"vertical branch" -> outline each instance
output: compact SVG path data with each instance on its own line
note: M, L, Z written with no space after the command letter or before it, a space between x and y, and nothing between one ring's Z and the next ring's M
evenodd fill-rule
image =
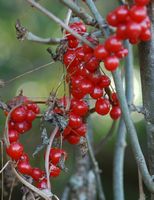
M126 129L124 120L121 117L117 133L117 138L115 151L114 160L113 179L114 198L116 200L124 200L124 185L123 181L124 173L123 175L124 165L124 158L126 143ZM132 48L128 41L126 41L125 45L129 52L128 57L126 57L125 62L125 92L127 100L128 105L132 103L133 97L133 61Z
M151 175L154 175L154 52L154 11L153 13L154 5L154 1L152 0L151 0L151 4L149 6L149 13L151 20L151 29L152 37L151 41L144 43L140 43L138 47L139 53L140 71L141 75L142 91L143 105L146 112L145 116L146 130L147 138L148 156L149 166ZM151 198L152 200L154 199L154 195L153 194Z
M93 149L90 138L92 133L91 128L88 123L88 133L86 139L87 137L87 143L89 152L89 156L91 160L93 167L96 179L98 191L99 200L105 200L105 197L102 184L101 181L100 172L97 161L96 161ZM89 120L88 121L89 123Z

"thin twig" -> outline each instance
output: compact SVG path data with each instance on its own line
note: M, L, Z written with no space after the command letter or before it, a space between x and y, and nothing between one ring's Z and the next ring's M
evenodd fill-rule
M7 162L2 168L0 171L0 175L10 163L11 161L10 160L8 161Z
M59 38L42 38L36 35L31 32L29 32L26 28L22 26L19 20L17 20L15 27L16 29L17 39L22 40L22 41L26 39L27 40L38 43L46 44L50 44L55 45L59 44L63 39Z
M85 43L91 47L93 47L93 44L91 43L86 39L77 33L67 25L61 20L52 13L38 3L33 0L24 0L26 1L31 5L44 14L54 21L70 33L84 43Z
M11 79L7 81L5 81L5 84L8 84L18 79L23 77L32 73L40 70L44 68L49 66L50 65L54 64L55 63L53 60L52 62L42 65L34 69L30 70L26 72Z
M74 13L83 20L85 24L95 26L96 24L96 20L93 18L88 14L86 14L88 13L84 10L85 9L80 7L71 0L60 0L61 4L62 3L73 11L73 13Z
M49 159L50 151L53 141L58 130L59 129L57 125L54 130L52 132L50 136L49 143L47 147L46 153L45 156L45 165L47 180L47 185L50 190L51 190L50 178L50 174L49 169L50 168L49 163Z

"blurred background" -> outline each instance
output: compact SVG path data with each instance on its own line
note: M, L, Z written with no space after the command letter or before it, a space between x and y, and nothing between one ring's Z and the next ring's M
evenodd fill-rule
M48 37L61 37L61 28L51 20L28 5L25 1L19 0L10 1L0 0L0 80L8 81L28 71L52 62L50 55L46 50L50 45L43 45L34 43L27 41L19 41L16 39L15 24L17 19L20 19L21 23L30 31L37 35L45 38ZM63 68L62 63L59 62L49 65L36 72L10 82L0 89L0 100L7 101L19 93L22 88L25 95L33 99L42 100L47 98L52 89L56 87L63 72ZM102 180L105 192L108 200L113 200L112 191L112 180L114 147L115 148L116 131L115 129L113 136L106 145L102 146L102 150L98 153L96 157L99 163L100 168L102 171ZM127 140L124 175L126 200L134 200L138 199L138 174L136 164L129 144L129 140ZM69 171L66 173L63 172L59 178L53 179L52 184L53 191L59 196L60 196L71 175L75 170L75 161L74 146L66 144L65 147L68 151L69 157L67 164ZM94 141L96 146L102 137L106 135L112 123L111 119L108 117L101 117L93 113L92 118L92 126L94 134ZM39 121L36 121L31 132L23 136L22 140L30 156L32 154L38 144L40 144L40 131L38 127ZM145 129L142 115L133 113L132 116L136 125L141 146L146 156L146 142ZM40 3L49 9L56 15L62 19L66 17L67 9L58 1L53 0L47 1L41 0ZM134 94L135 104L141 105L142 101L140 83L140 78L138 62L136 59L134 62L134 76L135 90ZM102 0L98 0L96 3L100 11L105 18L107 12L113 9L118 5L118 1L112 0L108 1ZM43 167L43 156L37 156L31 159L32 165ZM0 111L0 133L2 137L4 127L5 117L2 111ZM14 189L12 199L16 200L21 199L22 194L19 188L18 189ZM60 88L58 96L62 96L63 88ZM137 55L137 49L134 47L134 55ZM55 47L51 46L54 51ZM147 194L146 199L150 196ZM86 6L85 9L89 12Z

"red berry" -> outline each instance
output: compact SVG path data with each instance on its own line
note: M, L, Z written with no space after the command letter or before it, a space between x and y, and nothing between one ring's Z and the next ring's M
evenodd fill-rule
M81 83L83 79L83 77L81 76L74 76L72 77L71 78L71 86L74 88L78 88Z
M76 32L82 35L82 34L86 32L86 28L84 24L82 23L84 22L79 21L77 22L75 22L69 25L71 29L72 29ZM66 32L66 35L68 40L72 40L77 39L75 37L68 32Z
M32 126L32 124L25 121L18 123L15 124L15 129L21 134L22 134L30 130Z
M73 39L75 40L68 40L68 46L71 48L76 48L78 46L79 42L77 39Z
M117 16L116 16L115 12L110 12L107 16L107 18L106 19L109 25L116 27L118 24Z
M19 134L16 130L12 129L10 130L9 130L8 134L10 143L15 142L19 139Z
M17 168L20 173L28 175L31 175L32 171L32 168L28 162L23 161L19 161L17 165Z
M110 103L107 99L101 98L100 98L96 101L95 108L96 112L101 115L105 115L109 113L108 112L110 111Z
M89 80L95 85L97 85L101 80L101 73L98 71L94 72L96 73L90 73L88 77Z
M61 158L62 156L63 158L63 155L65 160L67 156L67 154L64 150L56 148L51 148L49 157L50 161L53 165L57 165L59 162Z
M93 90L93 85L90 80L86 79L85 79L83 80L82 80L81 84L80 84L78 89L80 90L78 91L82 91L82 93L86 94L90 94Z
M86 93L84 93L80 90L78 89L74 89L76 90L72 90L71 93L73 97L77 99L81 99L84 98L85 94Z
M123 46L122 45L121 39L120 41L116 36L110 36L105 42L105 48L110 52L117 52L121 50Z
M103 89L101 87L97 86L95 86L92 93L90 95L92 98L97 99L103 96Z
M44 174L42 170L38 168L33 168L31 174L32 178L36 181L37 181L42 178L42 177Z
M136 2L134 3L140 6L145 6L149 4L150 0L133 0Z
M140 24L139 24L135 22L132 22L132 21L128 23L127 26L127 36L131 39L135 39L135 40L140 36L141 32L141 28Z
M147 14L147 8L144 6L139 6L136 5L132 6L129 12L130 16L133 21L140 22L144 20L146 18Z
M9 127L9 129L14 129L15 125L15 122L14 122L10 120L8 125Z
M128 49L125 48L116 53L116 56L120 59L121 59L127 56L128 54Z
M69 118L68 126L72 127L73 128L77 128L81 126L82 122L82 120L80 116L73 114L75 113L70 113Z
M115 11L116 16L118 23L122 23L125 22L129 12L128 7L126 5L122 5L118 7Z
M35 114L39 114L40 113L40 109L37 104L30 102L27 104L26 105L26 106L28 110L32 110Z
M149 29L145 30L145 31L141 33L140 38L142 41L149 41L151 38L151 31Z
M97 71L96 70L99 66L99 62L96 57L92 56L90 55L92 54L88 54L84 57L88 56L88 60L85 64L85 68L89 70L91 72Z
M94 52L95 57L99 60L104 60L109 54L107 50L105 48L103 44L99 44L99 45L95 47Z
M31 123L36 117L36 115L32 110L28 110L27 113L26 117L26 121Z
M12 158L12 159L17 160L20 158L23 153L24 148L23 148L22 144L21 144L17 142L13 143L11 143L7 148L6 150L8 155Z
M121 115L121 110L119 106L113 106L110 112L110 116L113 120L117 120Z
M82 100L76 100L75 106L72 106L72 112L77 115L82 116L86 115L88 111L88 105L86 101Z
M26 112L24 108L20 106L20 107L15 108L12 112L11 115L11 119L15 122L23 122L25 120L26 116Z
M121 24L119 25L118 26L116 32L117 39L118 38L122 40L128 39L127 38L127 25L125 24Z
M116 93L114 92L111 94L112 104L112 105L116 106L114 105L118 106L119 105L119 101Z
M47 179L45 177L44 179L38 182L37 181L36 187L42 190L43 189L47 189L48 188L47 183Z
M77 48L75 53L76 57L79 61L83 61L84 57L85 53L84 55L83 47L78 47L80 48Z
M87 127L86 124L83 123L79 128L75 129L75 131L78 135L79 136L84 137L87 131Z
M50 164L50 176L52 177L56 177L60 175L61 169L52 164Z
M118 66L119 64L119 60L116 56L112 55L114 56L110 56L105 59L104 64L106 69L110 71L114 71Z
M111 82L110 78L106 75L101 75L101 79L99 83L99 85L102 89L103 88L109 87L109 86Z
M24 153L23 153L20 158L20 161L27 162L29 162L29 158L28 154Z
M80 141L80 137L76 135L72 134L70 136L69 134L67 138L66 138L70 144L74 145L79 143Z
M72 127L67 126L64 130L63 132L63 136L66 137L70 134L72 129L70 128Z

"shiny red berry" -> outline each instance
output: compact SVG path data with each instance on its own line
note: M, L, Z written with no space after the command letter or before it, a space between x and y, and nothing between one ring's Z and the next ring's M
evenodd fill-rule
M32 124L26 121L22 121L24 122L16 123L15 125L15 129L21 134L22 134L30 130L32 126Z
M101 79L99 83L99 86L102 88L110 87L108 86L112 83L111 82L110 78L106 75L101 75Z
M103 98L99 98L96 102L95 107L95 111L99 114L101 115L105 115L109 113L110 109L110 104L109 100Z
M31 165L27 162L23 161L19 161L17 165L17 168L20 173L28 175L31 175L32 171L32 169Z
M36 117L36 115L32 110L28 110L27 113L26 117L26 121L31 123Z
M122 47L122 43L120 39L119 39L115 36L111 36L105 41L105 45L104 43L106 49L108 50L106 51L113 52L117 52L121 50L123 46Z
M147 8L144 6L139 6L136 5L132 6L129 12L131 19L136 22L140 22L144 20L146 18L147 14Z
M19 139L19 134L16 130L12 129L10 130L9 130L8 134L10 143L15 142Z
M48 188L47 183L47 179L45 177L44 179L38 182L37 181L36 187L42 190L45 189L47 189Z
M110 116L113 120L117 120L121 115L121 110L119 106L113 106L110 112Z
M103 44L99 44L99 45L95 47L94 52L94 56L99 60L104 60L109 54L107 50L105 48Z
M133 0L136 2L134 3L140 6L145 6L149 4L150 0Z
M31 173L31 177L36 181L37 181L43 177L44 173L41 169L37 168L33 168Z
M116 27L118 24L117 16L116 16L115 12L111 12L107 15L106 19L109 25L114 26L112 27Z
M56 148L51 148L49 157L50 161L53 165L57 165L59 162L61 158L67 159L65 158L67 158L67 154L64 150Z
M78 115L73 114L75 113L70 113L69 118L68 126L72 127L73 128L77 128L81 126L82 122L82 120L80 116Z
M52 177L56 177L60 175L61 169L60 168L55 166L56 165L50 164L50 176Z
M70 144L74 145L79 143L80 141L80 137L74 134L70 134L70 136L69 134L67 138L66 138Z
M8 155L14 160L18 160L21 156L23 153L23 149L24 151L23 145L17 142L13 142L15 143L12 143L8 146L6 150Z
M107 57L104 62L104 65L107 70L112 71L116 70L116 69L119 65L119 60L116 56L112 55L112 56Z
M90 93L90 95L93 99L97 99L102 97L103 95L103 91L102 87L98 86L95 86L92 93Z
M16 108L12 111L11 115L11 119L15 122L23 122L26 118L26 110L21 106Z
M82 100L76 100L75 106L72 106L72 112L77 115L82 116L86 115L88 111L88 105L86 101Z
M121 23L125 23L127 17L129 12L128 7L129 6L123 5L119 6L115 11L116 17L118 22Z

